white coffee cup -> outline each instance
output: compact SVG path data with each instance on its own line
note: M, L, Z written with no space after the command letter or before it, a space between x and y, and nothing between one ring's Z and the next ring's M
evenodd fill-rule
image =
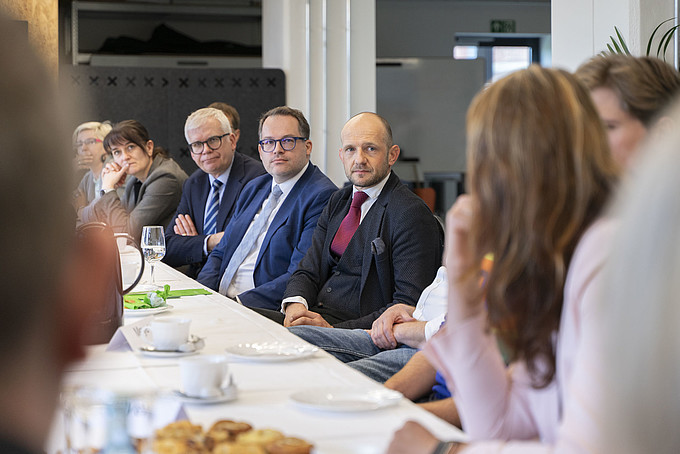
M185 358L179 361L180 375L181 384L180 391L189 397L204 398L217 397L223 394L222 388L226 378L228 377L228 365L226 357L219 355L206 355L189 358Z
M191 319L175 317L160 317L152 320L148 326L143 330L143 334L147 339L156 349L161 350L174 351L178 350L180 346L188 342Z

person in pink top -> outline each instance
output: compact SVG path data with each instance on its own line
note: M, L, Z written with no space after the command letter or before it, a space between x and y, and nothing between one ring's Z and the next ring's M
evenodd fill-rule
M456 402L464 431L471 437L468 445L440 442L418 423L409 422L395 434L388 453L548 452L559 439L568 452L578 452L589 443L592 435L586 418L575 422L570 435L562 437L559 428L566 405L578 397L569 387L581 342L582 328L591 316L604 263L609 251L607 244L617 223L602 216L620 172L610 153L605 132L586 88L567 72L534 66L514 73L489 86L475 97L467 114L468 195L460 196L446 217L446 252L449 286L447 325L423 348L433 367L442 372ZM493 253L494 265L482 290L478 287L481 261L486 253ZM506 369L497 340L507 347L512 362ZM585 388L598 384L585 382Z

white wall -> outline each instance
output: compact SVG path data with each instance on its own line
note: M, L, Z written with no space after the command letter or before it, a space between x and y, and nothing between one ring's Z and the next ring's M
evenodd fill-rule
M312 159L336 185L342 185L346 179L343 168L338 156L340 131L345 122L353 115L362 111L376 111L375 76L375 2L370 0L267 0L263 5L263 67L280 68L286 73L286 93L287 105L303 110L310 123L313 147Z
M491 19L511 19L516 20L516 33L536 33L549 34L551 29L549 3L458 1L460 2L427 0L414 1L378 0L376 6L376 48L377 57L451 57L456 33L489 33Z
M674 7L675 0L552 0L552 51L553 65L572 70L589 58L605 50L611 36L615 34L614 26L620 30L631 52L635 55L644 55L648 39L655 27L664 20L675 16ZM672 44L667 53L667 61L673 62L674 48Z

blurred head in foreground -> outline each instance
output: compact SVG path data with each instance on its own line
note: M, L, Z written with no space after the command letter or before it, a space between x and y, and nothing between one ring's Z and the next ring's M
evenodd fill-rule
M643 452L668 453L680 452L680 361L680 331L677 324L680 319L680 207L678 200L680 181L677 174L680 167L680 130L675 129L656 136L644 149L641 160L619 195L616 210L621 225L613 245L604 288L602 325L597 328L604 346L599 359L603 373L603 407L604 444L606 451L628 454ZM676 104L668 116L673 122L680 122L680 104Z
M0 338L4 347L0 351L1 374L0 381L0 441L14 444L35 452L42 451L58 396L61 374L68 363L83 356L82 337L89 314L88 304L100 297L99 289L110 267L92 265L103 251L76 249L74 241L74 215L69 200L72 189L72 159L70 130L63 106L57 99L55 83L11 21L0 15L0 147L0 207L5 219L0 225L0 245L4 264L0 279L3 295L0 301Z
M636 57L625 55L599 55L587 61L578 68L575 74L589 89L599 115L606 129L611 150L615 160L626 169L653 125L664 120L660 115L680 90L680 73L670 65L659 59L651 57Z

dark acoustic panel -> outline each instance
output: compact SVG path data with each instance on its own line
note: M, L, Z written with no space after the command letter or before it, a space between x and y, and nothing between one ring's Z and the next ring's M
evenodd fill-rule
M285 104L285 77L283 71L276 69L198 69L107 67L75 66L63 68L60 79L66 90L80 99L85 107L81 117L73 127L82 122L108 120L113 123L127 119L136 119L146 127L155 143L165 148L169 153L189 174L197 168L191 157L184 135L183 128L187 116L195 110L216 101L227 102L239 111L241 122L241 136L238 146L240 152L259 159L257 148L257 126L260 115L271 108Z

